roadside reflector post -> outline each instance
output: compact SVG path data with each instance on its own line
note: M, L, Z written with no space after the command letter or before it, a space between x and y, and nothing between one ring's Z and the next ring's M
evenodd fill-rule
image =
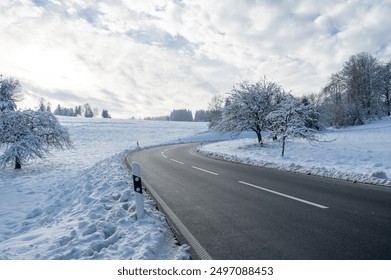
M144 201L142 193L142 189L141 176L140 167L139 163L135 162L132 162L133 183L135 194L136 204L136 208L137 218L138 220L144 217Z

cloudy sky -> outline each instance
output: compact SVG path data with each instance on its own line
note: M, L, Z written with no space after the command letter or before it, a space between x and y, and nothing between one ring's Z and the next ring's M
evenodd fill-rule
M384 61L391 61L391 0L346 1L274 0L97 0L0 0L0 74L6 77L15 77L22 83L25 99L20 107L34 107L41 96L51 103L53 108L59 104L70 107L87 102L100 109L106 108L113 117L121 118L166 115L173 109L206 109L211 96L231 91L233 85L244 80L254 82L264 75L297 95L319 91L333 72L337 72L350 55L365 51Z

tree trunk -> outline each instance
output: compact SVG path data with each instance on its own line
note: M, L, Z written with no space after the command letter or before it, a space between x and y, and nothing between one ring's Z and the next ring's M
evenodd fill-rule
M263 143L263 139L262 138L261 131L255 131L257 135L258 142L261 146Z
M21 169L21 163L19 157L15 157L15 169Z

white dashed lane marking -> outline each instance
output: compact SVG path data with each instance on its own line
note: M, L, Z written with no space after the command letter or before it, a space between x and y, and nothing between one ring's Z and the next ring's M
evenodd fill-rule
M204 169L194 166L192 166L192 168L205 172L213 175L217 175L216 176L220 174Z
M170 160L179 164L185 165L184 164L184 163L180 161L174 159L170 159Z

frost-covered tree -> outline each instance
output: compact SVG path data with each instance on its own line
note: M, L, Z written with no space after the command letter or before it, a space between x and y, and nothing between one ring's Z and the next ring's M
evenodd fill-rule
M352 56L344 63L343 67L339 72L332 75L329 82L323 89L322 93L324 100L323 108L326 115L322 116L327 125L331 125L339 127L364 124L366 120L376 117L381 117L384 113L385 102L384 97L387 93L387 74L384 70L381 63L374 57L367 53L363 52Z
M382 65L381 64L380 74L379 72L380 80L380 89L381 97L384 102L384 110L386 115L389 116L391 115L391 62L389 62Z
M281 86L273 82L267 80L265 76L260 81L254 84L243 82L233 88L226 99L225 105L223 109L221 118L222 119L212 128L222 132L231 132L238 133L251 130L255 132L258 140L259 145L263 143L262 132L267 126L268 123L266 119L269 113L275 109L281 101L285 93Z
M46 106L46 111L51 112L51 104L49 101Z
M195 112L194 121L197 122L205 122L206 120L207 114L205 110L198 110Z
M208 105L207 117L207 121L210 123L208 125L209 129L214 129L215 126L217 126L221 119L223 108L224 99L223 97L219 95L214 95Z
M45 103L45 99L41 97L39 100L38 106L38 110L41 111L46 111L51 112L51 103L49 102Z
M56 115L61 115L59 116L63 115L63 110L60 104L58 104L58 105L54 111L55 116Z
M306 120L305 126L309 128L311 128L315 130L319 130L323 129L322 125L320 121L320 118L322 106L323 99L322 101L321 95L318 95L313 93L304 96L300 99L300 103L301 103L308 108L308 117Z
M41 97L39 101L38 108L39 111L45 111L47 110L47 106L45 104L45 99Z
M379 63L377 59L368 53L363 52L352 56L349 59L344 65L340 73L342 80L345 93L348 99L348 105L353 105L349 107L352 109L350 113L357 124L363 124L366 118L375 116L379 114L378 92L379 86L378 74L379 68Z
M190 110L184 109L175 109L171 112L170 117L170 121L179 121L192 122L193 120L192 112Z
M266 118L269 123L269 128L273 134L281 141L281 156L284 156L285 150L286 140L291 137L298 137L306 139L312 141L316 139L315 134L315 130L306 126L306 122L307 124L311 118L311 110L309 106L302 102L297 101L294 97L290 95L286 95L284 99L279 106L278 109L274 110L268 114L267 118Z
M3 79L1 74L0 76L0 111L8 110L15 111L17 107L16 102L20 101L24 98L23 97L21 93L21 86L19 81L12 78L7 79Z
M331 125L337 127L342 127L347 125L351 125L348 120L347 115L347 99L344 93L344 89L341 75L333 74L330 79L328 83L323 89L320 95L323 100L321 107L322 107L322 122L326 125Z
M359 125L364 124L367 119L375 117L381 117L383 114L384 104L381 93L384 83L383 83L381 63L374 57L367 53L363 52L352 56L344 64L342 69L337 73L332 75L330 81L324 88L322 92L325 98L325 102L323 107L329 115L329 124L338 127L353 125Z
M11 104L12 106L1 107L0 114L0 150L4 152L0 157L0 166L5 166L9 164L15 164L15 169L20 169L23 164L32 159L39 158L45 158L50 152L50 148L56 148L63 149L71 147L72 144L67 129L60 125L56 118L51 112L45 111L34 111L30 110L22 111L17 111L15 95L9 92L6 99L2 99L2 104ZM19 90L18 86L13 89ZM5 83L3 79L2 84Z
M0 146L5 146L5 151L0 157L0 165L4 166L10 164L15 163L15 169L20 169L23 164L32 159L39 158L44 158L48 156L51 148L65 149L71 147L72 144L67 129L59 124L58 120L52 113L45 111L36 111L29 110L25 111L2 111L0 114Z
M82 106L78 105L80 106L75 106L74 112L74 116L76 117L78 116L82 116L83 113Z
M103 118L111 118L110 113L109 115L108 110L104 109L102 110L102 114L101 114Z
M84 117L88 118L92 118L94 115L93 111L91 107L87 102L84 106Z

